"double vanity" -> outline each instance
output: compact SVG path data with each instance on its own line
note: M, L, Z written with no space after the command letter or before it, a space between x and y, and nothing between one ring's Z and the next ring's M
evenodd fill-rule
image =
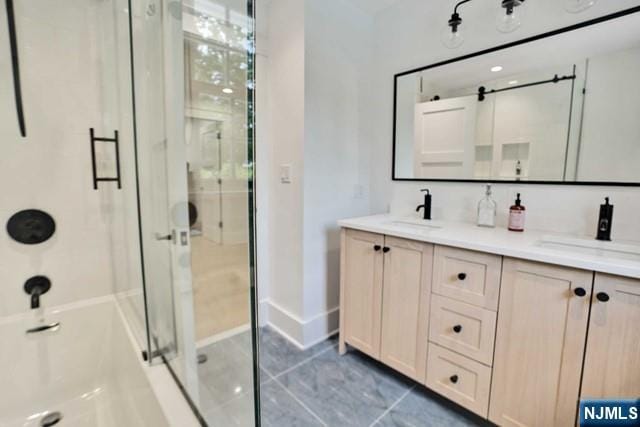
M579 398L637 398L640 394L640 327L640 246L613 243L533 232L515 233L502 229L486 229L470 224L442 222L381 215L341 221L341 265L340 352L345 353L348 345L376 359L495 424L505 426L575 426Z

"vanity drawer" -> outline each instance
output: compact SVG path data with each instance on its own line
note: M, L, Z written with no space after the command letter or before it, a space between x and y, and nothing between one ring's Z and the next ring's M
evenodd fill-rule
M496 319L497 313L492 311L454 300L449 298L436 295L432 295L429 340L463 355L490 366L492 365L495 336Z
M433 292L437 294L449 297L481 307L497 311L499 293L502 257L495 255L443 246L436 246L434 258L434 269Z
M490 388L491 368L434 344L430 342L428 351L426 386L431 389L486 419L488 413L489 396Z

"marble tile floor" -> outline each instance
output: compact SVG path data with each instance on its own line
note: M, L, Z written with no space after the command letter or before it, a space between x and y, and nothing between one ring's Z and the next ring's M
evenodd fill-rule
M336 339L329 339L303 352L270 328L263 328L260 333L261 391L261 420L264 427L346 426L409 427L446 427L491 426L488 422L449 402L418 384L354 350L342 357L338 355ZM210 427L253 427L253 406L250 334L246 332L201 349L208 357L208 362L200 366L202 412Z

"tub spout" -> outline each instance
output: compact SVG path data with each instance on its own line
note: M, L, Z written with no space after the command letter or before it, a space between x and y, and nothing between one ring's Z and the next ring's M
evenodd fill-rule
M38 289L31 294L31 309L38 309L40 306L40 297L41 293Z
M36 276L31 278L26 282L24 286L24 290L30 297L31 304L31 309L38 309L40 306L40 297L49 291L51 287L51 282L47 277L43 276Z

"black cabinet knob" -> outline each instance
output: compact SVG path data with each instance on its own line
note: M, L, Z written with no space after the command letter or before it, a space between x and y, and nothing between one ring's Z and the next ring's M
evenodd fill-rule
M457 383L459 378L458 379L458 375L453 375L449 378L451 382L455 384Z
M388 247L384 247L383 250L384 253L387 253L392 249Z
M467 275L466 273L460 273L457 275L458 279L462 281L466 279Z
M374 245L374 249L375 251L379 251L383 248L379 245Z
M584 297L586 294L587 293L585 289L580 287L574 289L574 294L579 297Z
M599 292L598 294L597 292L596 298L601 302L607 302L610 300L610 296L607 293L603 292Z
M453 331L456 333L460 333L462 329L462 326L460 325L457 325L453 326Z

